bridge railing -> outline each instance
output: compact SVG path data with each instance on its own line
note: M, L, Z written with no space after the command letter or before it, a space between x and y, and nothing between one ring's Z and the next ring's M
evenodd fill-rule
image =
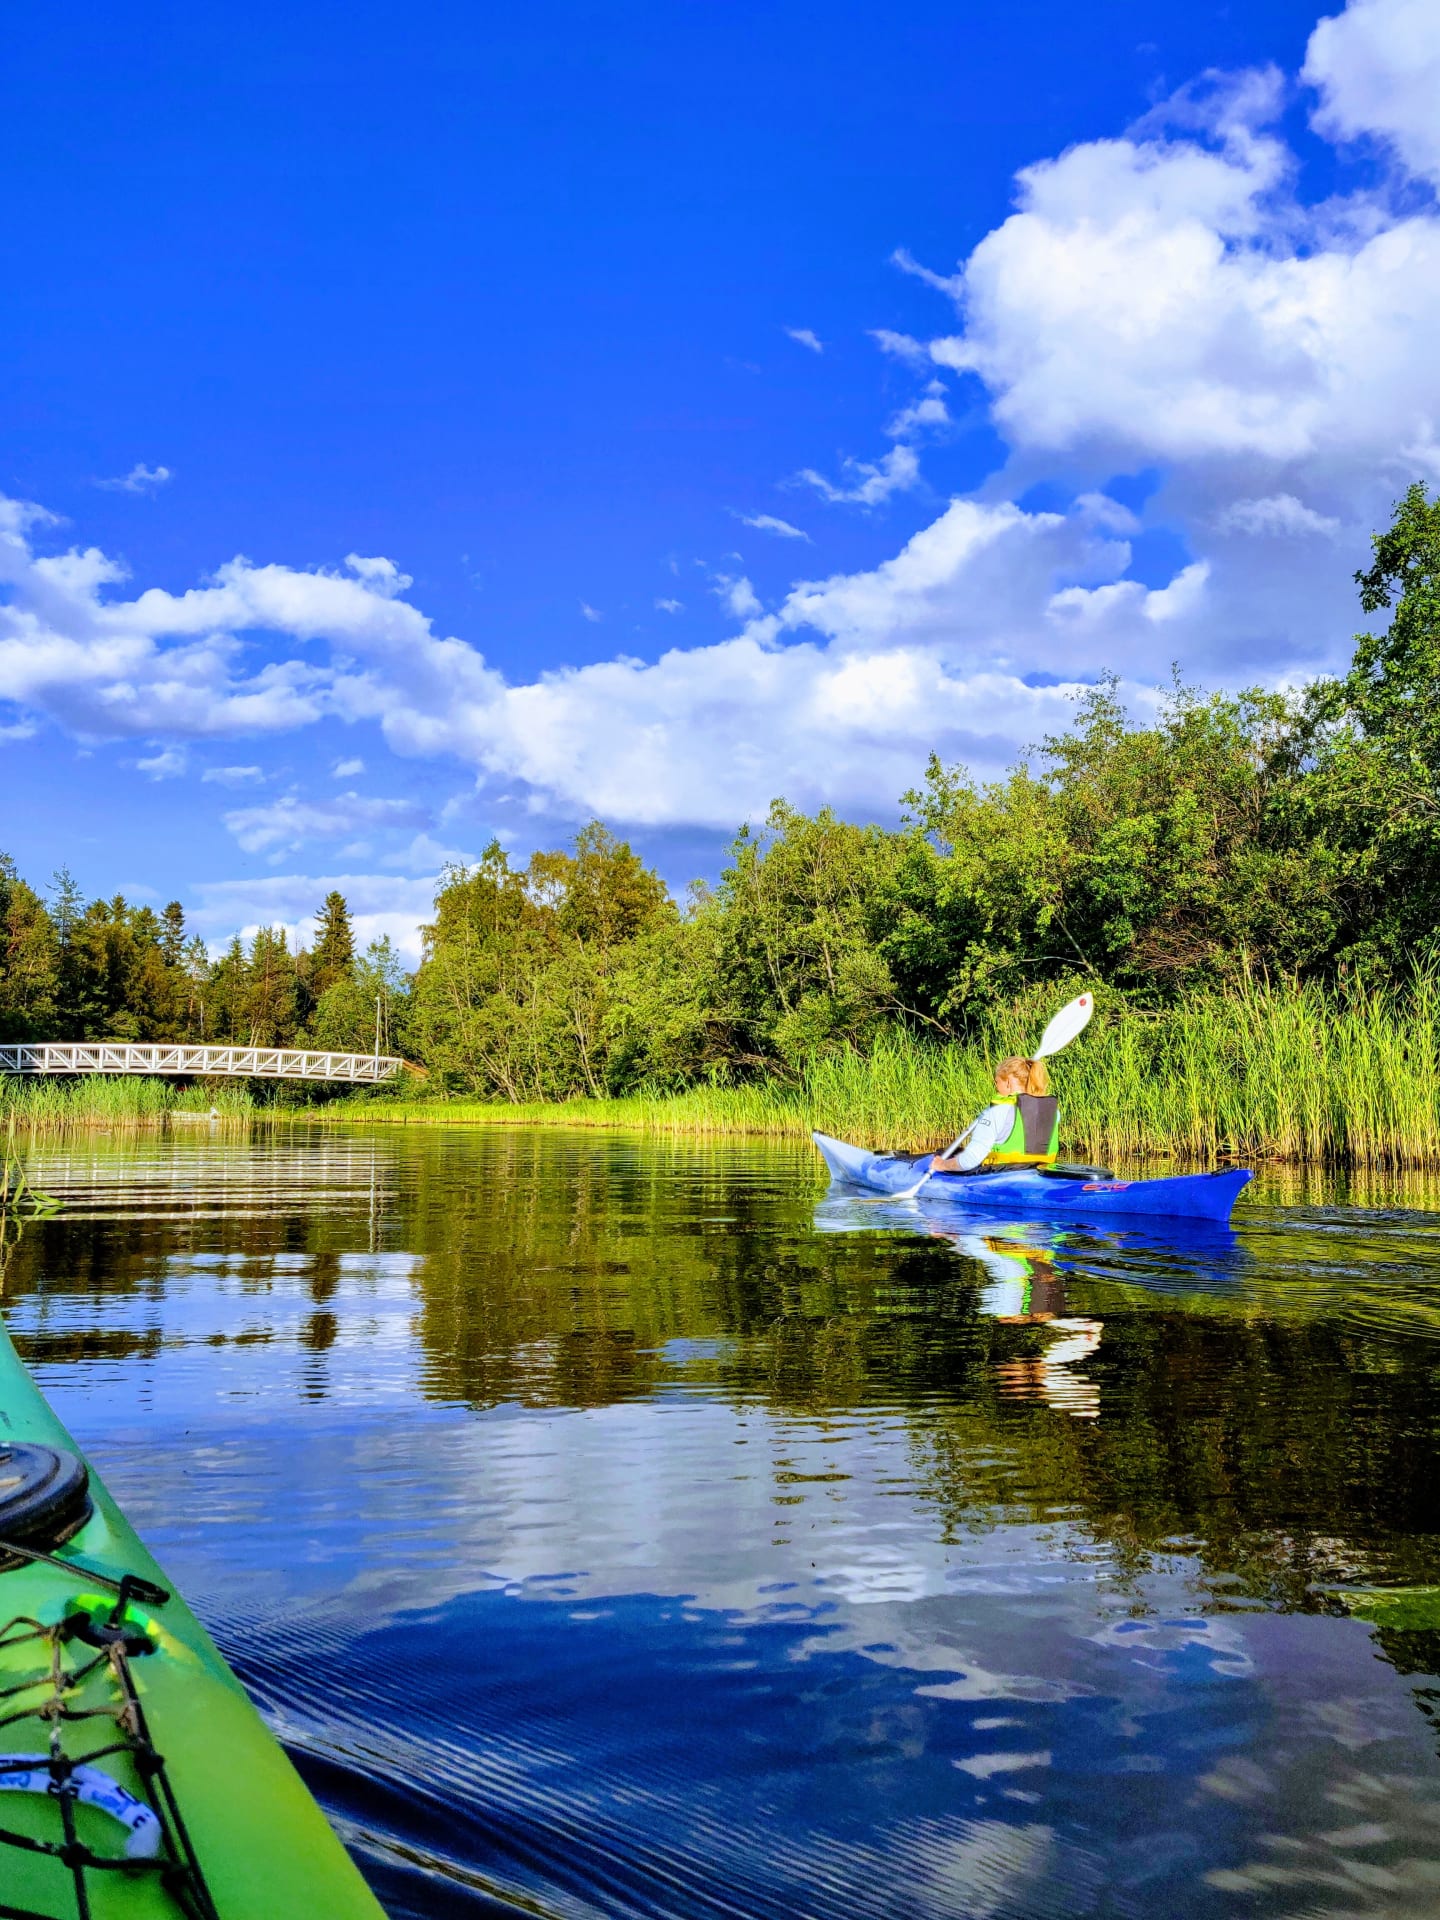
M77 1042L0 1045L0 1074L83 1074L268 1078L375 1083L388 1079L404 1065L401 1057L289 1048L227 1047L149 1043Z

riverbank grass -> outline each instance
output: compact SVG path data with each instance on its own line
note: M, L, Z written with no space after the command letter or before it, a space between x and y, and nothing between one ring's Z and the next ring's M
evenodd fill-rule
M1440 1168L1440 986L1424 975L1401 993L1352 991L1336 996L1315 988L1253 982L1155 1013L1103 998L1092 1028L1052 1065L1062 1105L1062 1152L1073 1157L1116 1164L1163 1156L1192 1165L1265 1161L1364 1168ZM1053 1007L1037 1003L1010 1009L971 1042L940 1045L894 1029L866 1050L845 1049L814 1060L795 1076L745 1084L530 1105L399 1094L392 1088L307 1106L259 1106L245 1083L175 1084L143 1078L10 1079L0 1083L0 1121L40 1134L158 1126L219 1113L223 1122L302 1120L361 1124L539 1126L628 1130L647 1134L803 1138L815 1129L871 1146L920 1149L944 1144L988 1101L994 1060L1026 1049Z
M1111 1002L1080 1041L1054 1063L1054 1084L1063 1102L1062 1149L1067 1155L1112 1163L1161 1156L1201 1166L1229 1160L1384 1168L1440 1166L1440 990L1424 977L1402 994L1354 992L1334 997L1314 988L1252 982L1151 1015ZM940 1046L894 1031L865 1052L848 1049L815 1061L793 1080L549 1104L518 1105L443 1098L400 1099L384 1094L332 1103L319 1117L332 1121L429 1125L533 1125L627 1129L656 1134L806 1136L815 1129L873 1146L919 1149L944 1143L989 1098L992 1062L1007 1051L1024 1052L1035 1025L1033 1008L1006 1014L974 1043Z
M60 1077L14 1076L0 1077L0 1122L28 1132L45 1135L91 1130L126 1130L159 1126L174 1118L204 1119L214 1110L225 1121L249 1118L255 1107L245 1083L179 1085L157 1077L88 1075Z

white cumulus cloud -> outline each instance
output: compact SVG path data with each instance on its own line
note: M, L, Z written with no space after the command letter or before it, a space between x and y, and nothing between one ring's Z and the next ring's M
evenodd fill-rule
M227 563L204 585L176 595L154 587L127 599L114 591L122 575L94 551L46 557L32 547L46 530L34 515L0 552L13 586L0 608L0 694L78 731L120 738L163 715L174 740L305 726L322 717L372 722L395 753L447 757L473 768L482 787L517 795L523 805L574 819L596 812L621 824L729 827L762 811L775 793L861 812L890 810L932 749L995 773L1026 743L1066 723L1075 686L1109 666L1123 672L1142 708L1173 658L1222 660L1228 645L1251 672L1258 652L1283 650L1287 632L1251 603L1250 584L1194 560L1151 587L1132 580L1125 508L1092 490L1065 512L1026 512L1008 501L957 500L878 566L796 583L767 614L743 575L716 582L742 631L717 645L669 649L652 662L618 658L552 670L520 685L507 681L466 641L443 638L385 575ZM427 827L423 808L351 794L315 801L294 795L230 811L225 821L245 849L273 858L307 841ZM247 655L259 635L295 656L251 673Z
M1314 118L1317 130L1332 140L1355 140L1367 135L1389 146L1409 172L1440 184L1440 11L1432 0L1353 0L1341 15L1320 21L1311 38L1302 77L1322 96Z
M1211 571L1208 562L1196 562L1181 570L1164 589L1151 589L1134 580L1115 581L1092 589L1074 585L1052 594L1045 611L1050 618L1060 622L1104 623L1109 629L1123 610L1153 625L1174 621L1199 610Z
M736 626L721 643L557 667L517 683L491 667L479 645L437 632L394 561L351 555L341 568L296 569L235 557L185 593L130 584L122 566L92 546L63 547L53 515L0 500L0 738L46 722L90 740L139 740L179 753L190 740L260 736L331 720L369 723L395 754L449 758L473 771L479 791L551 820L599 813L621 825L731 827L779 794L860 813L889 810L933 750L995 773L1026 743L1067 724L1075 694L1111 668L1143 713L1177 661L1198 678L1275 680L1343 661L1357 620L1352 574L1409 478L1440 479L1440 361L1431 344L1440 297L1440 215L1413 178L1431 167L1425 110L1434 16L1395 0L1360 0L1314 33L1305 71L1324 138L1373 137L1391 172L1314 206L1301 199L1302 170L1275 128L1286 82L1269 69L1186 86L1134 127L1037 161L1018 176L1016 206L950 273L904 263L948 308L928 342L879 330L879 345L904 364L950 370L986 396L1008 463L973 495L952 500L878 563L776 588L766 611L739 567L711 578ZM310 802L294 796L227 816L252 850L274 855L309 838L402 835L409 848L382 856L422 864L444 852L401 802ZM873 507L919 486L919 457L903 436L881 460L801 476L825 501ZM756 514L746 524L794 541L801 530ZM900 412L905 437L944 423Z
M1440 222L1431 209L1389 215L1373 200L1304 208L1293 199L1294 157L1263 124L1279 93L1269 75L1239 75L1203 94L1188 90L1126 137L1090 142L1021 171L1016 212L980 242L954 277L928 276L957 302L963 329L929 342L936 363L979 376L990 390L995 420L1021 457L1064 455L1117 464L1188 463L1210 470L1343 483L1356 462L1395 463L1405 450L1440 469L1431 425L1440 415L1440 360L1428 348L1440 288Z

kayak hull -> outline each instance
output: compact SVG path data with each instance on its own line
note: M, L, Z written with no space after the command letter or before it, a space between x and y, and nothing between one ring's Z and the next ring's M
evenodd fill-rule
M1066 1177L1018 1166L963 1175L942 1173L933 1176L922 1190L922 1198L968 1209L1001 1210L1020 1217L1071 1219L1093 1217L1153 1217L1227 1223L1237 1196L1253 1176L1248 1168L1135 1180ZM895 1195L909 1188L929 1169L932 1156L912 1158L877 1153L816 1133L811 1135L835 1181Z
M74 1812L83 1842L102 1858L126 1854L126 1827L111 1813L118 1804L157 1838L153 1817L134 1803L154 1805L168 1787L195 1865L207 1896L188 1906L167 1890L161 1871L84 1869L92 1920L174 1920L188 1912L213 1912L223 1920L274 1920L285 1914L325 1920L384 1920L382 1910L294 1769L200 1623L169 1583L90 1468L88 1517L51 1551L66 1564L0 1561L0 1685L9 1722L0 1731L0 1830L49 1844L62 1837L60 1810L53 1794L23 1790L17 1761L32 1753L42 1767L48 1749L47 1686L34 1678L55 1658L66 1672L65 1706L96 1716L60 1721L63 1752L76 1763L100 1753L88 1781L103 1791L83 1795ZM163 1786L149 1787L115 1728L126 1682L85 1639L53 1631L86 1615L103 1627L114 1615L116 1581L128 1574L159 1589L125 1606L122 1623L135 1639L123 1663L152 1745L163 1761ZM0 1446L52 1449L80 1459L79 1449L29 1377L0 1322ZM0 1899L6 1910L70 1916L77 1911L72 1872L59 1858L8 1844L0 1834ZM185 1857L166 1840L160 1858Z

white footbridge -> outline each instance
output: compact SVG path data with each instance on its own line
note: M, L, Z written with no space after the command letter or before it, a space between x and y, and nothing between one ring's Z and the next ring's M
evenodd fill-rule
M130 1075L137 1076L270 1078L374 1084L390 1078L406 1064L401 1058L387 1055L279 1048L142 1043L80 1042L0 1045L0 1074L33 1075Z

